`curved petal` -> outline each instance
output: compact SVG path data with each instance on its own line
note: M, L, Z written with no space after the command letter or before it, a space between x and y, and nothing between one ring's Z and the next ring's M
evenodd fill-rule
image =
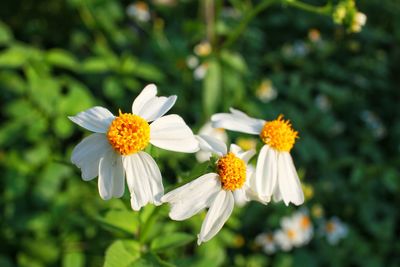
M161 205L160 201L164 191L162 181L161 174L157 165L153 158L145 152L141 151L140 152L127 156L123 156L122 160L126 175L128 185L131 195L131 205L133 210L137 211L148 203L152 203L156 205Z
M232 191L234 198L235 204L236 204L241 207L243 207L249 200L248 196L247 196L245 187L242 187L242 188Z
M231 214L233 210L234 204L234 198L232 192L223 190L221 190L215 197L202 225L200 233L198 236L198 245L209 240L218 233Z
M273 149L268 146L269 145L264 145L259 153L256 168L256 173L255 178L253 182L253 189L259 194L260 198L266 200L264 201L269 201L272 196L276 186L277 176L277 165L278 167L277 158L277 152Z
M238 157L247 163L256 153L255 149L251 149L246 151L242 150L240 147L235 144L231 144L230 149L231 153L232 152Z
M220 156L227 154L227 147L225 143L211 136L205 135L198 135L196 137L199 142L199 146L202 151L214 153Z
M167 97L161 96L163 97L156 97L157 91L155 84L151 84L146 86L138 97L134 101L132 105L132 113L140 116L149 122L155 120L159 118L169 111L175 103L177 98L175 95Z
M260 133L266 121L263 120L252 118L248 116L244 113L235 109L231 108L231 113L222 113L214 114L211 118L213 128L224 128L229 130L241 132L250 134L254 134L256 135Z
M71 157L71 162L81 169L82 173L82 180L88 181L98 176L99 163L100 159L107 150L111 147L109 143L104 134L94 133L85 138L73 149Z
M99 164L99 173L98 186L100 197L105 200L111 199L113 197L122 197L124 190L124 183L120 182L124 180L124 170L122 166L122 160L120 155L118 154L110 147L108 151L104 153L103 157L101 157Z
M140 111L145 107L146 103L155 97L157 93L157 89L156 85L152 84L148 84L135 99L132 105L132 113L135 114L139 115Z
M111 123L115 118L113 114L107 109L102 107L97 106L84 111L79 113L75 116L69 116L68 118L75 123L84 128L93 132L100 133L106 133Z
M197 140L194 136L191 130L180 116L172 114L160 118L151 123L150 128L150 143L156 146L167 150L181 152L191 153L195 152L199 150L199 145Z
M296 205L301 205L304 201L304 197L300 182L290 154L287 152L281 152L278 156L278 178L279 190L285 204L287 205L291 202Z
M216 193L221 190L221 185L217 174L213 173L208 173L198 178L191 182L172 191L163 196L161 200L164 202L168 202L171 206L171 210L169 214L171 219L179 221L184 220L191 217L199 212L205 208L210 206L211 202L214 198Z

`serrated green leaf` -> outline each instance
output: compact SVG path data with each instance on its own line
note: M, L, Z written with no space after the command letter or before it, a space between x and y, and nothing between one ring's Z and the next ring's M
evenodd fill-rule
M163 236L158 237L153 240L150 247L153 251L161 251L167 249L183 246L191 242L195 239L194 236L186 233L182 233L177 232L179 233L168 233Z
M131 240L116 240L113 244L109 246L106 252L105 258L104 267L123 267L130 266L134 262L140 257L140 246L138 242Z

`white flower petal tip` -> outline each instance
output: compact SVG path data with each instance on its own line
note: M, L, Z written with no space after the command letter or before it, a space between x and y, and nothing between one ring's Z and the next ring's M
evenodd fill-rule
M193 153L199 151L199 141L195 137L191 129L189 128L181 117L175 114L170 114L172 115L167 115L156 120L150 125L150 143L160 148L172 151L188 153Z
M144 206L149 203L156 205L161 205L161 199L164 193L161 174L159 169L153 158L148 154L142 151L131 155L122 157L122 162L125 169L127 182L131 195L131 206L133 210L138 211Z
M242 150L239 146L235 144L231 144L230 147L230 151L232 152L241 159L247 163L256 153L255 149L251 149L246 151Z
M280 193L284 202L288 206L290 202L297 206L304 203L304 196L299 178L291 157L288 152L284 152L279 154L278 161L278 184Z
M98 133L106 133L111 123L115 118L113 114L107 109L102 107L97 106L84 111L79 113L75 116L68 116L69 119L78 125L90 131Z
M132 113L140 116L149 122L157 119L161 117L170 110L177 100L177 96L173 95L168 97L163 96L159 97L156 96L157 92L157 88L154 84L150 84L145 87L139 95L134 101L132 105Z
M220 191L221 185L217 174L213 173L208 173L200 177L189 183L178 188L173 190L162 197L161 200L164 203L169 203L171 207L169 215L171 219L181 221L189 218L196 214L207 207L209 207L216 194Z
M98 176L98 170L100 158L107 152L110 146L104 134L94 133L87 137L82 140L73 150L71 156L71 162L77 166L81 170L82 174L82 178L85 182L93 179Z
M213 128L222 128L230 130L235 131L256 135L260 133L266 121L263 120L252 118L248 116L244 113L240 111L230 108L231 113L222 113L214 114L211 118Z
M227 147L225 143L212 136L206 135L200 134L202 135L197 135L196 138L199 142L199 146L200 150L217 154L218 156L222 156L226 154L227 154Z
M217 234L223 226L228 219L231 214L233 210L234 204L234 198L232 192L223 190L218 192L209 209L202 225L200 233L198 236L198 245L209 240Z

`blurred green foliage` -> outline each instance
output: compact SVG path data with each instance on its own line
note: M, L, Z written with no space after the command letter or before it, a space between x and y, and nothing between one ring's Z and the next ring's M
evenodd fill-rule
M149 21L139 21L126 13L130 1L79 0L57 1L34 0L12 1L7 0L0 3L0 88L1 96L0 163L0 266L101 266L105 260L105 266L386 266L400 266L399 215L400 177L399 173L400 99L400 2L390 0L369 0L358 3L358 8L368 15L367 25L360 34L348 34L344 28L333 24L331 18L292 8L284 4L275 5L255 17L233 45L223 46L252 7L249 1L216 1L217 19L211 28L203 17L204 2L184 0L169 6L152 1L149 5L151 17ZM238 208L220 233L211 241L198 247L194 241L201 224L202 214L183 222L174 222L167 219L168 207L155 208L150 205L138 214L130 210L127 193L122 200L101 201L97 192L97 181L83 182L78 169L69 162L71 150L83 136L83 132L66 118L95 105L105 106L115 113L118 109L129 110L132 101L146 83L157 83L162 95L177 94L178 100L172 111L181 115L196 130L215 112L227 111L230 106L244 110L252 116L271 120L282 112L300 133L300 138L293 150L296 166L303 171L306 182L314 187L315 196L304 205L322 204L327 215L341 217L350 227L349 236L336 246L328 245L324 240L316 239L308 246L266 257L253 243L255 236L262 231L274 229L282 216L294 210L279 204L264 206L254 203L242 209ZM208 167L195 162L194 156L155 150L167 190L169 184L190 180ZM211 37L213 52L199 59L208 66L204 79L196 80L186 62L193 50L207 36ZM270 79L279 96L267 104L256 98L257 88L263 79ZM309 1L321 6L325 1ZM240 135L231 133L232 140Z

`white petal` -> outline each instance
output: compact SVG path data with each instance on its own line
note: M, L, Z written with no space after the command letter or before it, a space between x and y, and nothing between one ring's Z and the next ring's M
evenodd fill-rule
M121 185L121 183L124 179L124 172L122 166L122 160L120 155L118 154L110 147L108 151L104 153L103 157L100 159L99 166L99 173L98 186L100 197L105 200L111 199L113 196L117 197L121 197L123 193L124 186L123 181Z
M75 123L84 128L93 132L100 133L106 133L111 123L115 118L113 114L107 109L102 107L97 106L84 111L79 113L75 116L69 116L68 118Z
M209 240L218 233L231 214L233 210L234 204L234 200L232 192L223 190L221 190L216 196L209 210L208 211L204 221L202 225L200 233L198 236L198 245Z
M206 135L211 136L225 143L228 141L228 136L225 130L221 128L213 128L211 122L212 121L210 121L206 123L199 129L198 134L199 135Z
M281 152L278 156L278 179L279 189L284 202L287 206L291 202L296 205L301 205L304 201L304 197L300 182L290 154L287 152Z
M148 203L152 203L159 206L161 204L160 200L163 194L164 190L163 188L161 174L157 165L151 156L142 151L128 156L123 156L122 161L125 169L128 186L131 194L131 205L133 210L137 211Z
M227 147L225 143L211 136L205 135L198 135L196 137L199 142L199 146L202 151L204 151L214 153L220 156L227 154Z
M231 153L232 152L238 157L247 163L255 154L256 153L255 149L253 149L246 151L242 150L240 147L235 144L231 144L230 149Z
M159 118L169 111L175 103L177 98L177 96L173 95L174 96L164 97L155 97L146 103L146 104L142 109L138 115L142 117L148 121L153 121Z
M215 128L224 128L230 130L251 134L260 134L261 131L266 121L263 120L252 118L248 116L244 113L240 111L234 109L230 109L231 113L222 113L216 114L211 117L212 125Z
M277 182L277 169L278 165L277 160L277 152L273 149L267 145L264 145L259 153L256 169L256 173L253 185L253 189L258 193L261 199L268 200L272 197L274 190L277 185L276 180Z
M143 108L145 107L146 103L155 97L157 93L157 88L154 84L150 84L146 86L136 98L133 103L132 106L132 113L138 115Z
M242 188L234 190L233 193L234 199L236 204L241 207L245 205L249 200L249 199L246 193L245 187L242 187Z
M177 97L175 95L167 97L161 96L163 97L156 97L157 92L157 88L154 84L150 84L144 88L140 95L134 100L132 107L132 113L140 116L149 122L158 119L171 109L171 107L175 104Z
M162 199L163 202L167 202L171 204L171 210L169 214L171 219L180 221L189 218L200 211L207 207L211 206L211 200L215 198L215 194L221 190L221 185L217 174L213 173L208 173L183 186L176 189L163 196Z
M98 176L98 172L99 164L100 159L107 150L111 147L109 143L104 134L95 133L85 138L76 146L72 152L71 158L71 162L81 169L82 173L82 180L88 181Z
M199 150L199 146L198 141L194 136L191 130L180 116L172 114L160 118L151 123L150 128L150 143L156 146L167 150L181 152L191 153L195 152Z

